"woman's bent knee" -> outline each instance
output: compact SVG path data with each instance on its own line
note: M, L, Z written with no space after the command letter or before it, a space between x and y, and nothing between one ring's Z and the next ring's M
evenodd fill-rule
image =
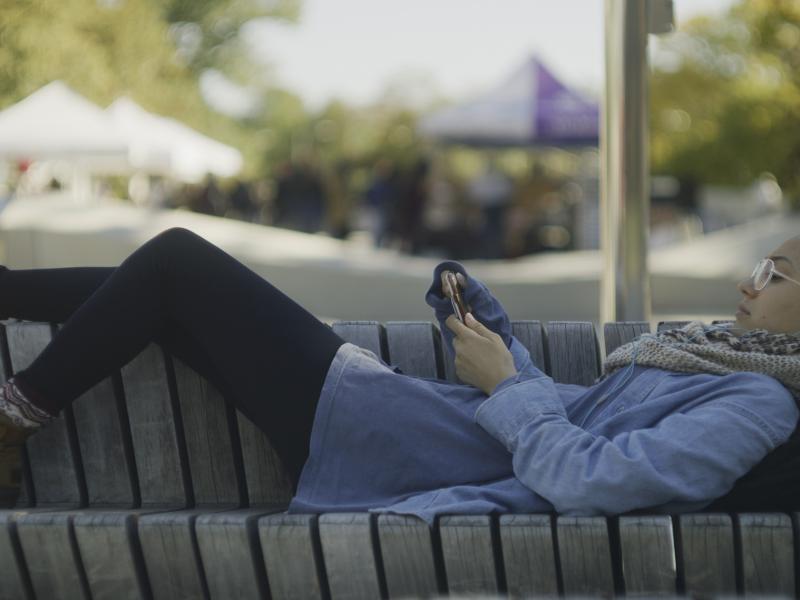
M145 246L157 248L159 252L166 252L183 249L188 247L195 246L200 242L207 242L202 237L188 229L180 227L172 227L161 232L146 242Z

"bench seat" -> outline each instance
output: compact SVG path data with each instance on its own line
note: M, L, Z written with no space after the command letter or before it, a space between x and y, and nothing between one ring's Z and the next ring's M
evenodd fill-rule
M289 515L285 511L292 494L289 482L266 437L234 408L202 377L152 344L130 363L75 401L56 421L25 444L23 493L14 509L0 510L0 599L26 599L339 598L359 599L483 595L490 597L656 595L662 598L731 596L798 597L798 513L698 513L678 515L626 515L618 517L569 517L552 514L450 515L439 518L433 527L414 517L363 513ZM331 325L342 338L371 350L409 374L457 381L452 359L446 355L436 323L349 321ZM592 323L514 321L513 333L530 351L534 363L559 382L590 385L600 373L600 345ZM58 324L5 321L0 327L3 381L32 361L58 331ZM602 335L606 354L650 329L646 323L606 323Z

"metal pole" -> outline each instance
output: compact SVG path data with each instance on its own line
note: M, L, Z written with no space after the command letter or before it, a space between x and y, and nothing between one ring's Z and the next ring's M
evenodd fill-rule
M649 225L649 176L647 110L647 30L659 31L651 21L649 2L660 3L659 12L668 4L671 26L671 2L663 0L605 0L605 55L606 77L601 129L601 246L605 258L600 290L600 322L621 321L649 321L651 314L650 286L647 259L647 245Z

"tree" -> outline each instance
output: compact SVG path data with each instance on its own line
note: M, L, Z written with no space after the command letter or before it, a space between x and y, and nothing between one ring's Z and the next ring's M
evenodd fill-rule
M782 0L751 0L738 3L722 18L698 18L686 24L681 31L664 39L654 57L654 71L651 78L651 155L654 172L664 172L692 178L700 183L746 185L764 172L772 173L793 203L800 200L800 34L800 3Z

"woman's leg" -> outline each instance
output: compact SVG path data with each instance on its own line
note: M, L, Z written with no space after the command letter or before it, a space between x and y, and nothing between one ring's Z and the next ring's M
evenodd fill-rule
M155 341L209 379L221 393L268 435L295 481L307 457L311 426L320 390L332 358L344 340L291 299L222 250L189 231L177 228L161 233L134 252L116 270L84 269L75 279L75 285L61 307L51 307L42 297L28 308L20 306L13 287L15 271L0 274L0 315L58 321L66 317L65 325L30 367L14 375L23 392L28 392L34 404L53 415L105 377L134 358L151 341ZM52 291L51 284L39 283L42 292ZM92 294L75 309L83 294ZM29 293L30 288L19 291L19 297Z

